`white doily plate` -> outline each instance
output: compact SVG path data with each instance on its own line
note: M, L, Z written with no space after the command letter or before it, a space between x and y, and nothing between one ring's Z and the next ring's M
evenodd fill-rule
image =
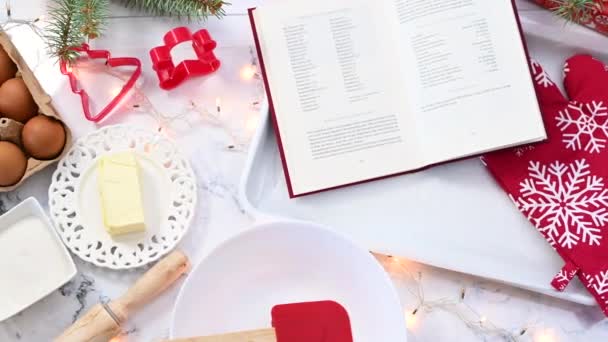
M186 232L192 220L197 198L196 181L190 164L179 152L175 144L159 134L133 126L117 125L103 128L79 139L59 164L57 169L54 173L49 191L49 203L51 219L63 241L72 252L84 260L99 266L114 269L125 269L143 266L158 259L173 249ZM142 192L145 214L146 232L129 234L112 238L104 229L98 192L96 165L100 156L128 150L132 150L136 153L141 170L142 184Z

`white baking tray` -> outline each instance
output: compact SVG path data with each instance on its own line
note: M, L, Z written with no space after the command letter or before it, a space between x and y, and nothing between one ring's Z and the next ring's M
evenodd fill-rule
M514 206L477 158L442 165L420 172L294 199L289 199L276 142L266 106L260 128L252 143L248 162L241 186L241 201L246 210L262 220L272 219L277 217L310 220L330 226L373 251L407 258L431 265L490 279L575 302L590 305L595 302L579 282L574 282L562 293L553 290L549 283L564 263L535 229ZM547 11L520 11L531 56L543 64L554 80L561 80L561 67L566 58L577 52L589 52L608 61L608 38L589 30L575 25L566 25Z

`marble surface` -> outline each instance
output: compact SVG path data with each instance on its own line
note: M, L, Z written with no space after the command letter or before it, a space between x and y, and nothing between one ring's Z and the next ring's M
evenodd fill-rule
M230 9L230 15L221 21L212 20L206 25L219 42L218 55L225 64L219 73L202 81L192 82L168 95L157 88L147 57L147 50L157 43L164 32L178 24L168 18L152 18L114 7L106 36L96 42L96 46L110 49L117 55L139 56L144 63L144 91L159 111L176 112L187 111L189 101L214 109L216 99L220 97L222 110L219 121L197 117L186 123L174 122L169 132L189 156L198 179L199 202L194 223L180 246L196 264L209 250L227 237L227 230L234 234L247 229L256 220L243 210L238 201L238 184L245 161L247 141L256 126L256 102L260 96L259 81L246 81L240 78L241 68L252 60L252 41L244 9L259 1L241 0ZM409 271L422 277L419 283L414 282L392 262L385 263L399 292L404 309L404 319L418 305L416 293L421 288L428 303L459 302L465 288L464 303L423 310L408 318L409 341L502 341L508 338L500 334L484 333L466 326L459 315L471 309L483 316L483 327L494 325L518 336L520 341L608 341L608 322L597 308L573 304L477 278L403 261ZM117 297L130 286L143 270L116 272L99 268L76 259L78 274L72 281L16 316L0 324L0 341L49 341L100 300ZM158 341L167 336L172 308L182 280L135 316L125 328L124 341ZM16 191L0 195L0 215L27 197L34 196L47 208L47 190L54 167L50 167L29 180ZM154 128L157 123L152 117L127 105L112 122L129 122ZM78 137L96 128L81 118L79 108L63 115ZM34 0L18 5L13 0L14 12L27 17L37 17L40 6L33 6ZM539 10L523 2L521 11Z

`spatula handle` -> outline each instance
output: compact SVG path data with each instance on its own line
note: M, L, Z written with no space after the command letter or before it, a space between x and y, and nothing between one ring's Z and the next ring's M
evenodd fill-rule
M268 329L264 329L232 333L210 336L185 338L163 341L166 342L277 342L275 331L272 327Z

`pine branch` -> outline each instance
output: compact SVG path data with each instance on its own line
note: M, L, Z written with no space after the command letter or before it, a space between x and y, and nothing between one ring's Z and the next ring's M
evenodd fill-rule
M63 61L72 62L79 54L71 49L78 46L89 39L93 39L99 36L103 28L103 24L107 15L108 0L53 0L50 5L48 12L50 18L46 38L48 47L52 54Z
M81 0L81 12L83 21L81 27L81 32L86 39L95 39L100 35L103 29L103 25L107 16L108 0Z
M80 0L56 0L50 6L48 12L50 19L50 23L47 29L47 33L46 37L48 47L52 54L62 60L72 61L78 54L70 49L71 47L80 45L83 42L82 37L79 33L74 31L74 27L78 26L76 19L76 15Z
M591 0L552 0L555 6L550 9L559 16L569 21L579 23L583 23L590 19L593 12L599 7L601 8L603 6L601 1Z
M224 7L230 3L222 0L116 0L129 7L136 8L146 11L155 15L166 16L175 16L181 18L187 18L188 20L197 19L205 19L210 16L221 17L225 14Z
M51 53L62 61L72 62L79 54L71 49L78 46L90 39L95 39L102 33L107 16L109 0L52 0L48 11L50 24L47 29L47 44ZM117 0L125 5L143 10L157 15L174 16L190 19L205 19L210 16L222 17L225 13L223 7L230 4L222 0Z

